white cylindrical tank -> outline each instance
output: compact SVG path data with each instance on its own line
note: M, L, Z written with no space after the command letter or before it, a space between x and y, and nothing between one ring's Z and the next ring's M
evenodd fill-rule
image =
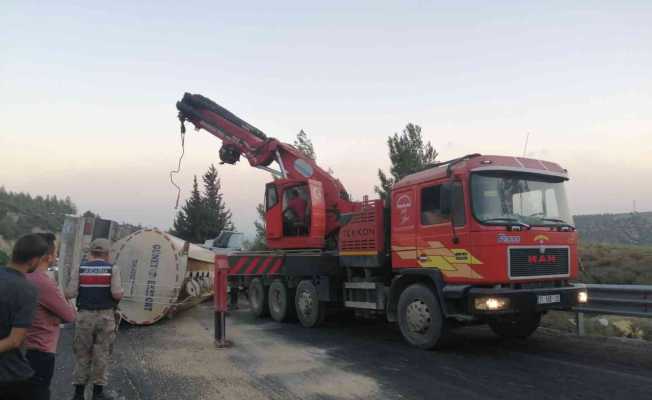
M152 324L169 314L179 309L197 304L212 295L213 279L214 253L206 249L188 243L171 235L155 229L145 229L136 232L114 243L112 250L112 263L120 268L124 297L118 307L124 319L131 324L142 325Z

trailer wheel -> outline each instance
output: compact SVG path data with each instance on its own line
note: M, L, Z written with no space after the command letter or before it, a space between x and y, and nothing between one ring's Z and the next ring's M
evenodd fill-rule
M325 304L319 301L318 291L311 281L305 280L299 283L296 290L295 301L295 305L297 316L302 325L310 328L315 327L322 323L325 317Z
M248 295L251 309L253 313L256 317L262 317L267 315L268 311L268 301L267 292L264 287L262 280L259 278L253 278L249 284Z
M280 279L276 279L271 284L269 288L268 295L269 312L271 316L275 321L282 322L290 318L294 310L293 303L294 305L294 298L290 294L285 284Z
M489 325L493 332L498 336L510 339L525 339L534 333L539 326L541 319L541 313L536 313L534 314L520 314L515 316L501 317L489 321Z
M420 283L416 283L409 286L401 293L398 303L398 323L402 334L405 340L412 345L424 349L432 349L442 344L442 340L447 333L446 322L443 316L439 302L434 292L424 284Z

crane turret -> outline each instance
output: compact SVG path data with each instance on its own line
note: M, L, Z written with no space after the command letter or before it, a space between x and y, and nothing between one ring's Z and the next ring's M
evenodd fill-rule
M355 207L355 203L351 202L348 194L341 182L319 166L311 159L293 146L268 136L262 131L246 122L213 101L201 95L186 93L177 105L182 126L187 121L192 123L196 129L205 129L223 142L219 153L222 163L235 164L243 155L251 166L270 172L280 179L301 182L320 182L325 212L325 235L332 235L341 225L342 215L351 212ZM274 162L278 165L278 170L270 167Z

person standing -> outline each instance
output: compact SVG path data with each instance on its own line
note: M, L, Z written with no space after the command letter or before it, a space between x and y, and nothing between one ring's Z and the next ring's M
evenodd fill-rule
M31 328L28 329L24 345L26 352L26 356L35 374L29 380L31 386L32 400L50 400L50 383L53 375L61 322L73 322L76 316L76 312L73 306L66 300L54 281L47 274L47 268L52 264L56 257L56 239L53 233L38 233L41 237L45 239L48 245L48 254L42 258L40 264L34 272L26 276L28 281L36 287L38 292L38 304Z
M307 202L299 193L298 189L294 188L290 192L290 198L288 202L288 208L292 210L295 214L297 219L297 223L305 225L306 217Z
M77 298L78 313L75 325L75 330L73 342L73 351L75 358L73 381L75 388L74 400L83 400L85 386L90 380L93 384L93 400L102 400L108 398L103 391L108 382L108 368L110 360L110 350L115 337L116 325L114 310L123 295L118 267L112 265L109 261L110 241L106 239L97 239L91 242L89 258L81 264L78 270L73 270L70 281L65 294L69 298Z
M286 211L291 211L290 215L288 215L288 222L290 223L289 230L287 233L290 236L302 236L308 234L308 228L306 225L306 220L307 202L299 193L299 191L296 187L289 190L289 199L288 199Z
M24 354L22 346L28 329L31 325L37 304L37 289L25 278L25 274L33 272L47 255L48 251L48 244L41 236L34 234L27 234L17 240L12 251L11 261L7 267L0 267L0 400L14 400L31 399L29 378L34 374Z

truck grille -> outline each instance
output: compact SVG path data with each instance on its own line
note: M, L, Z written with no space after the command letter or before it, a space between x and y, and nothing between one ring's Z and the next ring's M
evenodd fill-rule
M559 276L569 276L569 247L516 247L509 249L509 268L510 278L525 278L536 277Z

